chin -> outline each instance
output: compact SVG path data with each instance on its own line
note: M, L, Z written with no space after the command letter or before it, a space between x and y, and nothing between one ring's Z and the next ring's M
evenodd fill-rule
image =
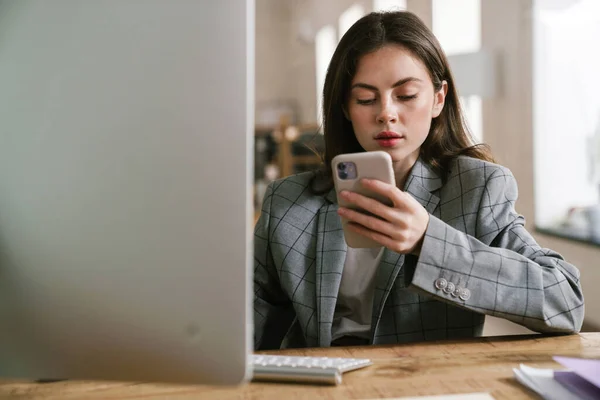
M367 148L364 146L360 146L366 151L383 151L387 153L391 156L393 162L401 162L405 161L409 158L414 157L414 162L418 157L420 148L414 149L407 149L403 143L393 148L389 148L378 146L370 146Z
M403 162L409 160L409 159L414 162L418 158L419 154L419 149L411 150L413 151L408 151L404 149L389 149L384 151L388 152L392 158L392 162Z
M411 152L404 149L400 147L397 148L385 149L382 150L390 154L393 160L396 161L402 160L411 154Z

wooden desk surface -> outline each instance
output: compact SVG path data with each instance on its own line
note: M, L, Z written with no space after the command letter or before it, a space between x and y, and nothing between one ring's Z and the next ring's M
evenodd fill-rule
M228 388L205 386L186 386L140 383L72 381L40 384L20 381L0 381L0 398L33 399L184 399L298 399L302 398L357 399L389 398L407 396L488 392L496 399L511 399L536 398L514 379L512 368L524 363L531 366L545 368L561 367L551 359L552 355L576 356L590 358L600 358L600 333L585 333L578 335L546 337L538 335L484 338L470 340L427 343L407 345L285 350L277 354L371 358L375 365L343 375L343 383L338 386L317 386L294 384L252 383L235 388Z

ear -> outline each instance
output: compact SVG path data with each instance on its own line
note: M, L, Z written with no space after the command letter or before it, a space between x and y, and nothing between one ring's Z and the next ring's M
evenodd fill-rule
M446 80L442 81L442 86L438 92L434 93L434 100L432 114L432 118L438 117L443 109L445 103L445 99L448 89L448 85Z

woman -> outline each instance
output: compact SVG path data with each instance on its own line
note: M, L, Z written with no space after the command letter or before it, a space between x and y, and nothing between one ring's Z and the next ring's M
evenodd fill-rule
M581 328L584 308L578 270L553 251L541 248L524 228L524 218L516 213L517 185L510 171L494 163L487 148L473 145L466 128L448 62L435 36L416 16L407 12L371 13L357 22L342 38L332 58L325 81L323 108L326 151L323 169L317 173L304 173L274 182L268 188L255 231L255 348L260 349L291 347L394 343L479 336L487 315L499 316L540 332L576 332ZM339 207L332 186L330 162L337 154L381 150L392 156L397 186L367 180L360 183L392 200L391 207L354 193L342 192L345 199L375 215L370 216ZM345 245L340 215L351 221L352 229L380 243L381 249L351 249Z

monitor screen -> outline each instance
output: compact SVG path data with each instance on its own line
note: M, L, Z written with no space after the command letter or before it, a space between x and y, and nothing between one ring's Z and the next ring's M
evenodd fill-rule
M0 326L0 375L31 378L70 378L223 383L237 383L245 379L252 332L250 311L251 298L252 212L251 193L252 169L254 1L120 0L90 1L62 0L0 1Z

